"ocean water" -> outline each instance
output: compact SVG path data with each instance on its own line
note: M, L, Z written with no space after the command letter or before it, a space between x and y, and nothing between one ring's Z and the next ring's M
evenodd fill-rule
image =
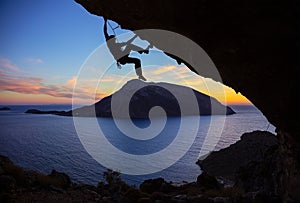
M101 141L97 138L92 138L84 147L81 141L96 132L91 131L89 127L82 129L80 138L77 132L72 118L52 115L42 115L24 114L26 110L31 108L43 110L71 110L71 105L21 105L19 106L8 106L13 110L7 111L0 111L0 154L7 156L15 163L27 169L37 170L46 173L50 173L52 169L64 172L68 174L74 182L81 183L87 183L95 185L100 181L103 181L103 173L108 169L102 165L110 164L123 166L130 165L130 170L147 171L149 167L154 165L159 168L161 159L154 158L145 164L140 164L134 165L129 161L113 158L109 151L102 151L100 159L104 159L107 163L103 164L98 163L86 150L87 145L91 148ZM270 124L258 109L253 106L231 106L236 112L236 114L227 116L201 116L199 120L199 126L195 132L196 136L191 146L188 149L186 143L188 139L179 140L175 146L176 150L184 154L180 159L170 166L160 171L145 175L132 175L122 174L121 176L128 184L138 185L144 180L152 178L162 177L169 181L178 182L184 181L189 182L195 181L197 177L201 172L199 166L195 164L199 157L214 149L217 150L229 146L237 141L243 133L258 130L267 130L274 133L275 127ZM182 133L187 136L191 133L189 123L195 120L195 117L188 117L184 118L172 118L168 119L164 128L159 135L148 140L138 140L126 137L118 128L113 119L107 118L97 118L96 120L105 135L106 139L113 146L123 152L137 156L163 152L176 138L177 133L183 121L185 124L182 129ZM140 128L145 128L151 124L148 120L137 120L133 123ZM90 118L80 118L85 125L88 126ZM175 157L170 156L163 157L166 162ZM153 120L152 124L160 123L160 120Z

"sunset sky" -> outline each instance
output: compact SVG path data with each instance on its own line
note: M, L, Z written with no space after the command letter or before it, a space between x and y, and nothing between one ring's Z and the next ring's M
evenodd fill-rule
M0 39L0 104L72 104L73 88L77 80L80 69L92 52L105 41L102 31L103 25L103 18L92 15L72 0L30 0L26 1L12 0L0 0L0 24L1 28ZM222 86L212 80L203 78L193 73L183 65L177 65L175 61L158 51L151 51L149 55L136 56L141 58L144 69L144 75L149 81L164 82L186 85L215 97L222 103L235 104L248 104L248 100L240 94L236 94L231 88ZM93 71L98 71L90 68L91 77L86 79L85 86L79 88L81 103L91 103L92 101L84 98L95 91L99 99L114 92L130 79L136 78L133 66L127 65L120 70L113 65L99 83L99 78L93 76ZM155 66L151 65L153 61L160 61ZM117 33L124 32L118 28ZM225 96L220 89L226 92ZM207 86L211 87L208 92Z

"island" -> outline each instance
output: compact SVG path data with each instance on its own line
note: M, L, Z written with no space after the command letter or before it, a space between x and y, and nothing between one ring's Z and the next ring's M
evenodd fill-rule
M57 115L66 116L71 115L70 112L72 111L65 112L67 111L58 111L54 110L50 111L45 111L34 109L27 109L29 110L25 111L25 113L32 114L50 114Z
M199 115L230 115L235 113L231 108L222 104L214 98L189 87L167 83L162 83L146 82L134 79L129 81L119 90L112 94L91 105L75 109L71 111L42 111L34 109L27 110L25 113L40 114L51 114L63 116L92 117L104 117L127 118L129 113L131 119L149 119L149 113L153 107L160 106L165 112L168 117L188 116ZM155 117L161 117L166 115L159 112L151 115ZM114 97L114 115L112 112L112 103ZM195 102L188 97L195 96ZM181 104L176 96L182 98ZM185 111L181 112L184 105Z
M0 107L0 111L4 111L11 110L9 107Z

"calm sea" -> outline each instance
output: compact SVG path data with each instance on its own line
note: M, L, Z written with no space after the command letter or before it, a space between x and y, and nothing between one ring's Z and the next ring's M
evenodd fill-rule
M74 182L82 182L96 185L98 182L103 180L102 174L107 169L92 158L86 151L77 135L72 118L52 115L40 115L24 114L26 110L31 108L43 110L71 110L71 105L22 105L18 106L8 106L13 110L7 111L0 111L0 154L7 156L15 163L27 169L33 169L46 173L50 173L52 169L64 172L68 174ZM162 171L146 175L128 175L122 174L122 178L128 183L138 185L145 179L162 177L169 181L178 182L186 181L188 182L195 181L197 177L201 172L200 168L195 163L203 151L209 151L214 148L214 143L217 143L215 150L226 147L236 142L244 132L250 132L254 130L267 130L274 133L275 129L274 126L270 125L260 111L253 106L231 106L237 113L229 116L201 116L200 125L194 143L183 157L174 164ZM113 120L105 118L97 118L98 122L103 130L106 134L108 140L115 146L130 154L146 154L161 150L171 142L180 122L180 118L176 118L168 119L167 123L169 127L163 130L164 136L160 136L159 140L155 143L155 147L150 146L142 147L140 142L125 142L120 133ZM149 125L149 120L139 120L134 123L141 128ZM204 140L209 128L211 138ZM224 125L221 131L215 130L220 126L224 121ZM220 139L214 140L217 135L221 133ZM187 126L184 133L190 133ZM89 132L83 132L88 136ZM187 119L194 119L191 116ZM177 150L181 150L180 145Z

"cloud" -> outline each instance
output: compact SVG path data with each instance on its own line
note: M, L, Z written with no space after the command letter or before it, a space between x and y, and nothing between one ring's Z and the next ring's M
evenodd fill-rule
M102 78L97 81L103 83L108 83L117 81L117 79L115 77L111 76L106 76Z
M93 85L89 85L85 83L90 83L90 81L86 81L82 87L77 87L76 94L73 94L73 88L77 81L76 75L72 77L63 84L51 85L45 84L43 78L34 77L30 77L26 76L25 72L18 67L13 64L9 59L4 58L0 58L0 91L7 91L25 94L40 94L49 95L54 97L71 98L76 97L84 99L89 98L95 98L96 93L96 89ZM31 62L41 63L42 61L38 59L32 59Z
M205 83L201 78L197 79L199 78L195 78L191 79L187 79L182 81L188 85L192 86L205 85Z
M96 98L103 98L107 96L108 96L108 94L99 92L97 92L96 95L95 99Z
M158 75L174 70L176 67L177 69L177 66L171 65L169 66L164 66L156 70L152 71L152 74L157 75Z
M4 90L14 92L26 94L43 94L54 95L54 90L52 90L53 87L43 84L43 80L42 78L32 77L27 77L22 73L26 73L18 67L13 64L12 63L9 59L5 58L0 58L0 90ZM65 95L63 96L67 96L69 95Z
M44 94L59 97L64 97L71 98L72 94L71 95L69 89L62 88L52 85L47 85L43 84L43 80L41 78L25 77L19 76L11 77L7 77L4 75L6 77L1 77L0 80L0 89L3 90L9 91L26 94Z
M164 76L168 77L168 76L173 78L176 79L181 79L186 78L191 76L192 72L185 66L179 65L181 66L173 65L169 65L167 66L157 67L153 70L150 70L150 71L146 69L146 73L154 77L158 77L163 75Z
M76 89L76 94L73 94L73 88L76 81L76 77L74 76L64 84L55 85L51 85L45 84L42 78L31 77L27 77L5 72L0 68L0 91L8 91L26 94L40 94L49 95L55 97L71 98L74 97L83 98L81 99L91 98L96 95L96 90L94 86L85 85ZM98 95L104 96L98 93L97 94Z
M127 75L111 74L109 75L107 75L98 80L99 83L119 83L123 81L124 83L124 81L128 81L135 78L132 77L134 76Z
M43 64L44 62L42 59L38 58L26 58L26 61L30 63L39 64Z
M75 86L74 85L76 84L77 78L78 77L74 76L69 80L68 79L67 84Z
M20 68L15 65L13 65L11 61L9 59L5 58L2 58L1 56L0 61L0 67L3 71L4 69L17 72L20 72L21 71Z

